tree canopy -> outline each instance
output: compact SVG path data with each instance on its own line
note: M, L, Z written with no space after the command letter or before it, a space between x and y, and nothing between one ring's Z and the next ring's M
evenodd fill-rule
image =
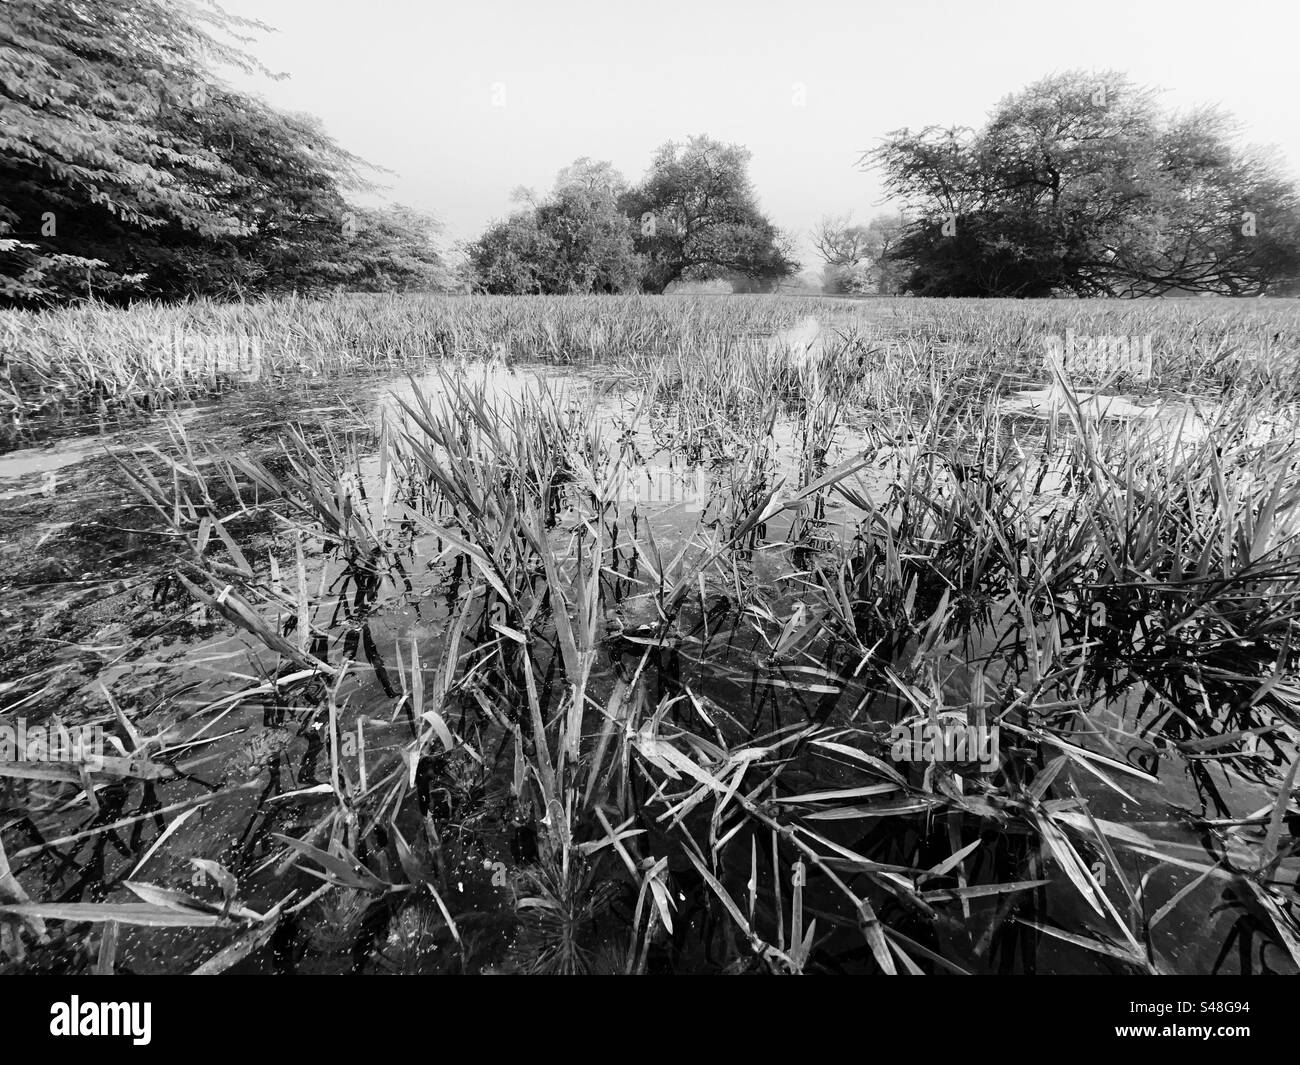
M893 132L862 163L882 171L887 192L912 218L891 256L907 265L906 289L921 295L1154 295L1179 290L1255 295L1284 288L1300 276L1300 197L1270 152L1239 145L1233 121L1213 107L1169 115L1158 108L1155 94L1113 71L1095 75L1073 72L1046 78L1001 101L982 130L931 127Z
M902 282L900 265L891 257L903 234L904 222L900 215L887 213L878 215L865 224L853 223L851 212L844 216L824 216L811 233L812 242L824 260L823 289L833 293L856 293L893 294L898 292Z
M530 206L489 227L467 250L474 284L479 290L494 294L612 292L628 291L636 287L642 263L634 250L630 223L617 204L626 182L609 163L582 158L561 171L549 196L539 201L529 193Z
M221 84L212 69L220 64L250 71L263 69L242 47L259 23L227 15L214 6L179 5L161 0L6 0L0 37L0 302L37 303L90 295L108 299L245 294L338 285L379 288L438 283L444 272L433 237L432 220L405 209L364 209L351 206L346 195L370 189L359 175L364 163L337 145L311 116L286 114Z
M639 290L660 293L675 281L703 281L724 278L750 290L760 290L797 271L785 238L759 210L748 176L748 151L697 136L683 145L669 142L657 151L644 181L633 187L608 163L582 158L562 170L549 196L494 224L467 249L474 285L483 292L502 293L617 292Z
M749 151L740 146L723 144L706 136L694 136L684 143L670 142L657 149L645 180L623 198L624 209L636 222L636 247L645 260L643 287L649 292L663 292L674 280L703 281L736 276L775 282L798 271L798 264L791 259L788 242L760 210L748 175Z

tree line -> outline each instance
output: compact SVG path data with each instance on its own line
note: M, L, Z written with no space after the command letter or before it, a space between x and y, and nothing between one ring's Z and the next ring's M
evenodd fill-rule
M747 172L749 151L699 134L683 142L670 142L657 149L644 180L633 187L607 162L582 158L560 171L552 191L542 199L527 189L515 194L526 206L493 225L466 249L471 285L480 291L499 294L640 291L659 294L675 282L725 279L751 291L769 290L800 267L791 252L791 240L761 213Z
M4 0L0 31L0 305L42 305L90 297L111 301L310 292L468 289L491 294L663 292L675 283L726 279L736 291L770 291L799 270L792 241L762 212L749 175L749 151L702 135L661 145L635 185L607 163L583 157L561 171L546 194L516 190L516 209L462 248L463 262L447 262L435 218L402 206L361 207L380 172L338 145L312 116L286 113L223 84L212 72L216 65L269 74L244 48L251 32L268 28L210 5L176 5L167 0ZM1232 118L1212 107L1171 114L1123 74L1071 72L1044 79L1002 100L979 129L934 126L893 131L859 161L880 175L890 209L863 224L849 214L825 218L810 236L824 261L827 291L945 296L1137 296L1198 291L1247 295L1300 292L1300 196L1275 154L1240 145Z
M111 301L282 293L344 286L355 290L424 289L446 283L449 272L438 249L436 220L406 207L360 207L350 198L373 189L365 163L338 145L312 116L285 113L225 86L210 72L214 63L267 73L241 46L258 23L226 15L214 6L179 5L166 0L5 0L0 21L0 304L37 305L90 297Z
M1094 75L1077 71L1049 77L1003 99L980 129L937 127L897 130L861 158L861 166L880 173L888 197L898 210L857 226L849 216L824 219L813 237L827 264L828 283L842 291L894 291L926 296L1158 296L1172 293L1289 294L1300 291L1300 196L1274 152L1240 145L1233 118L1214 106L1173 114L1158 107L1155 92L1114 71Z
M465 262L453 269L440 250L437 220L406 207L361 207L356 195L375 191L375 169L338 145L312 116L285 113L224 85L211 72L217 64L270 75L244 47L251 32L269 27L224 13L215 5L176 5L166 0L4 0L0 38L0 305L43 305L90 297L108 301L266 295L340 288L356 291L464 289L496 293L661 292L675 281L725 278L759 291L798 269L785 236L760 212L748 177L746 149L700 137L659 149L643 182L632 187L608 165L582 159L561 173L552 192L493 226L466 248Z

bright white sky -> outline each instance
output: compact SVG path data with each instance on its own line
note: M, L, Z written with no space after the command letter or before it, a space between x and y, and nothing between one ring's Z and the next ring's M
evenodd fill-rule
M1047 74L1072 69L1127 71L1138 82L1164 88L1167 107L1217 102L1243 120L1246 140L1279 146L1292 173L1300 169L1296 0L1086 0L1065 4L1018 0L993 4L943 0L665 0L631 3L603 0L221 0L226 11L262 20L279 32L262 36L251 48L271 69L290 74L288 81L231 78L283 108L315 113L342 146L391 171L385 197L438 215L450 240L472 239L491 220L511 211L510 191L520 185L549 190L557 170L582 155L609 160L632 181L642 176L655 146L699 132L752 149L751 174L763 208L777 225L797 235L806 267L820 265L806 235L821 215L851 210L864 222L880 208L878 182L853 167L858 156L889 131L906 126L980 124L999 98ZM795 83L806 87L806 104L795 106ZM497 84L505 88L505 107L492 103Z

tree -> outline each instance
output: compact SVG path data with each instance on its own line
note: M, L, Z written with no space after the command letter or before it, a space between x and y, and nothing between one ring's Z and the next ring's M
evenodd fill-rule
M618 197L627 184L608 162L594 162L584 157L560 172L552 193L545 200L527 199L529 207L490 227L467 251L477 290L496 294L621 292L636 290L642 266L634 248L631 224L619 208Z
M797 269L789 240L759 212L747 175L748 152L697 136L684 145L668 144L659 149L645 181L633 189L609 163L582 157L560 171L551 194L542 200L528 190L518 190L513 198L525 208L494 224L466 250L475 289L495 293L619 292L640 289L660 294L674 281L729 280L737 291L769 291Z
M814 229L811 236L826 265L823 271L823 283L827 291L838 293L870 293L891 294L899 291L901 284L899 264L891 257L902 236L904 225L902 216L895 214L879 214L865 225L853 223L851 212L843 216L825 216Z
M811 236L815 246L827 264L840 266L857 264L867 257L867 226L853 223L851 212L843 216L824 216L813 230Z
M738 145L725 145L702 135L681 144L670 141L657 151L644 181L622 197L622 208L633 220L636 248L645 261L642 285L646 291L660 293L676 280L701 281L738 275L753 279L777 281L798 271L798 264L790 257L788 243L759 209L748 175L749 152Z
M909 208L914 218L890 256L908 267L907 290L932 295L1142 295L1181 290L1241 293L1266 291L1300 273L1300 225L1296 191L1270 155L1238 147L1230 121L1212 108L1172 117L1157 109L1154 93L1111 71L1095 76L1074 72L1044 79L1001 101L983 130L929 128L895 131L863 163L882 169L889 194Z
M455 287L455 282L439 249L440 223L432 216L399 204L377 208L358 208L354 227L348 227L344 234L345 248L339 258L342 276L337 280L350 290L374 292L405 291L444 291Z
M109 299L254 294L356 282L364 285L413 283L414 273L429 278L437 257L427 224L399 208L377 214L350 207L346 195L369 187L358 175L363 162L334 143L311 116L289 115L219 84L206 65L214 60L250 71L263 69L248 54L225 40L261 24L224 15L217 7L149 0L5 0L0 39L0 302L51 302L88 295Z
M627 190L626 180L606 161L597 162L584 157L559 172L551 197L537 208L539 227L552 239L554 253L542 273L545 292L621 292L636 289L642 265L634 246L631 225L619 207L619 197Z
M465 250L473 288L483 293L513 295L542 293L539 265L554 255L549 240L539 227L535 210L516 212L504 220L493 223L477 240L469 244Z
M202 108L173 106L158 118L164 130L193 139L223 163L220 175L198 174L188 177L192 187L222 210L231 231L214 239L170 220L143 233L115 219L91 218L79 239L98 256L146 278L137 287L140 294L162 299L204 294L226 297L327 287L346 282L358 266L349 262L353 253L366 245L352 240L366 212L350 206L344 193L370 187L357 176L361 161L337 146L311 116L280 113L258 100L213 85Z
M568 189L580 189L592 195L606 196L615 200L627 190L627 180L607 161L597 161L584 156L560 170L552 192L557 195Z
M235 177L217 155L193 138L177 138L156 119L175 101L202 101L210 85L198 62L205 54L249 71L255 64L244 52L223 42L223 31L253 24L201 8L190 11L169 4L136 0L9 0L0 24L0 263L0 293L12 299L39 298L49 286L77 274L109 291L132 282L126 273L78 247L69 237L93 232L97 222L110 220L140 232L171 224L211 238L235 235L239 227L189 179L201 173L214 182Z

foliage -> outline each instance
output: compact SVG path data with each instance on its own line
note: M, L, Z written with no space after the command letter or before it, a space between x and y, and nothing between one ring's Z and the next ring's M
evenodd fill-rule
M657 150L644 181L622 197L623 208L636 222L636 248L646 259L643 287L647 292L660 293L676 280L706 280L738 274L757 279L777 281L796 272L799 266L791 259L789 243L759 209L747 172L750 153L739 145L727 145L705 136L694 136L684 143L668 142Z
M759 211L747 175L748 152L737 146L725 146L706 137L693 137L685 146L669 143L659 149L644 182L633 188L607 163L583 158L561 171L551 195L540 202L524 189L519 196L530 206L491 226L468 250L476 289L493 294L550 294L643 291L660 294L674 283L727 279L738 292L766 292L797 270L788 242Z
M629 291L637 284L640 264L633 247L630 224L618 208L617 198L626 183L609 164L583 158L561 171L551 196L492 225L467 251L476 289L491 294L557 294Z
M893 254L904 230L904 220L900 215L879 214L866 224L855 224L850 213L840 217L827 216L822 219L812 233L813 244L821 254L826 265L823 274L825 292L865 294L863 293L896 294L901 288L901 269Z
M887 191L907 206L914 220L892 255L910 267L907 289L919 295L1152 295L1175 291L1203 291L1237 295L1282 290L1300 278L1300 196L1269 153L1237 146L1232 123L1216 109L1202 108L1183 115L1165 115L1156 106L1154 94L1112 71L1093 76L1077 71L1046 78L1001 101L982 130L932 128L896 131L863 160L882 171Z
M427 221L401 209L373 212L350 207L344 195L368 188L358 175L360 161L333 142L312 117L279 113L261 101L222 86L210 71L214 63L261 69L240 46L260 24L226 15L213 5L176 5L155 0L11 0L0 25L0 267L0 300L15 303L46 303L87 296L113 300L284 292L346 283L369 289L430 283L440 264Z
M234 965L448 972L1135 972L1300 970L1296 779L1300 497L1294 482L1300 334L1294 304L1280 301L985 301L384 296L6 314L5 349L64 357L72 334L125 381L138 334L183 321L207 336L256 335L274 372L381 367L401 342L415 365L443 355L435 371L400 387L361 428L354 410L328 425L315 405L271 442L229 450L195 422L119 458L119 475L143 504L127 529L149 561L131 580L175 582L183 615L208 614L219 627L183 661L138 660L157 626L124 647L60 614L57 644L120 666L69 698L45 668L1 678L25 713L115 724L114 755L98 766L1 762L0 967L113 970L118 924L132 940L123 967L178 925L204 932L167 941L170 968L211 973ZM1073 368L1043 366L1046 343L1058 332L1156 334L1150 390L1197 394L1117 422ZM893 739L938 725L997 727L1001 746L987 765ZM702 474L696 510L624 491L668 464ZM1031 417L1007 393L1008 379L1051 384L1054 407ZM527 388L493 395L493 371L468 359L498 352L534 362L503 375ZM607 386L578 395L548 383L569 362ZM249 770L241 754L251 742L279 753ZM792 328L814 312L828 329Z

